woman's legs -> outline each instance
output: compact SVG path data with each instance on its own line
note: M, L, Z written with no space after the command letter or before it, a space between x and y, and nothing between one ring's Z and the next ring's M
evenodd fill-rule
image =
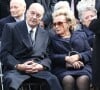
M90 81L88 76L84 75L77 77L76 82L76 83L78 90L89 90L90 86Z
M74 77L70 75L68 75L64 77L62 83L64 90L73 90L74 89L74 85L75 81Z

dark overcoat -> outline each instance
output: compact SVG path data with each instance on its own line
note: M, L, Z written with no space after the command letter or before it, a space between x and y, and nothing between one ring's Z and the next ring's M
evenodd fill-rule
M92 31L87 27L83 25L82 26L82 31L85 32L86 35L88 39L89 44L91 47L92 49L93 47L93 46L95 35L93 32L94 31Z
M50 90L62 90L56 77L49 72L48 70L50 70L50 66L51 62L47 55L47 47L49 39L48 33L46 31L41 29L42 28L37 27L36 36L36 38L34 46L32 44L29 39L28 34L27 26L25 21L21 21L23 22L15 23L10 23L5 25L2 38L1 49L1 60L3 64L5 69L4 76L4 90L9 90L10 87L14 88L14 90L18 90L19 86L26 80L32 77L43 79L47 81L50 87ZM24 72L24 73L19 71L15 69L15 65L18 64L26 62L26 61L31 59L32 57L37 63L41 64L47 68L46 71L44 70L37 73L32 74L28 74Z
M92 21L89 27L91 31L92 30L95 34L94 46L92 47L94 47L93 50L93 56L92 60L93 58L92 62L93 74L93 84L98 87L100 87L100 18L97 19Z
M80 31L77 31L73 32L71 37L70 39L66 38L68 39L62 39L61 37L57 36L51 37L51 42L50 46L51 50L50 48L51 53L50 56L53 63L53 68L52 70L54 74L55 74L62 80L64 76L69 75L75 75L75 76L79 75L77 76L82 75L88 75L91 81L91 72L92 74L91 65L91 52L90 47L88 43L87 38L85 33L79 30ZM81 59L84 64L84 67L76 70L76 69L71 68L67 68L66 65L65 56L68 56L70 51L74 51L75 53L80 55L80 61Z
M10 15L4 18L0 19L0 39L1 41L2 32L5 24L8 23L16 22L16 20Z
M100 0L95 0L95 9L96 7L98 17L100 17Z

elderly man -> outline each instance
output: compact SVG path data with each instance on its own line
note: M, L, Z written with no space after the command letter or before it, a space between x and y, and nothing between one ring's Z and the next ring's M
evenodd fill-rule
M10 14L12 14L6 17L1 19L0 22L0 39L2 34L2 33L4 25L7 23L16 22L23 20L24 20L24 14L26 10L26 4L24 0L11 0L10 3Z
M2 62L6 68L4 75L4 90L17 90L24 81L31 78L31 80L37 79L42 80L45 82L47 82L47 86L49 86L50 90L62 90L57 78L49 72L50 68L51 61L50 60L48 57L47 53L47 49L49 40L49 36L47 32L39 27L39 24L44 14L44 9L42 5L38 3L32 3L26 13L26 19L27 20L16 23L12 23L8 24L5 25L3 34L2 38L1 49L1 54ZM31 37L30 35L31 32ZM48 90L47 88L46 90Z

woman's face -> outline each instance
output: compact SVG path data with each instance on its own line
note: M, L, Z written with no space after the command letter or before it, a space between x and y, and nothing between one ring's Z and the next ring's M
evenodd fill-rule
M64 36L68 30L69 33L69 26L67 20L66 22L66 17L64 15L60 15L53 18L53 28L56 33L57 34L61 36Z
M96 16L95 12L91 11L87 11L83 13L83 20L82 21L83 25L87 26L88 27L92 20L92 18Z

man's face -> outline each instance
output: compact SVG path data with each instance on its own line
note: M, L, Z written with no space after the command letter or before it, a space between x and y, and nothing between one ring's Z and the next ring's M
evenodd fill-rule
M26 16L26 20L29 26L33 28L39 24L43 16L43 11L42 13L41 8L33 6L31 6L27 11Z
M10 3L10 12L12 17L17 18L21 17L24 13L26 8L25 7L25 6L18 2L15 1L17 0L13 1Z

